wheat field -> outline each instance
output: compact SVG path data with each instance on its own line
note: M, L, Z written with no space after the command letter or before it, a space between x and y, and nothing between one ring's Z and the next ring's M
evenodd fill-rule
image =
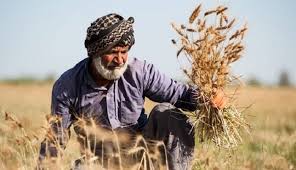
M243 143L236 148L231 150L220 149L207 142L201 143L197 140L196 154L192 169L296 169L296 88L258 87L243 87L237 91L237 99L235 103L243 112L252 126L251 134L244 134L243 139ZM45 123L45 115L50 114L50 102L52 83L38 84L20 84L22 85L0 83L0 169L35 169L40 143L46 133L42 127ZM73 134L65 152L65 169L70 166L71 162L79 157L79 149ZM13 115L15 119L21 123L21 127L13 122L5 116L5 112ZM155 104L148 100L144 105L148 114Z

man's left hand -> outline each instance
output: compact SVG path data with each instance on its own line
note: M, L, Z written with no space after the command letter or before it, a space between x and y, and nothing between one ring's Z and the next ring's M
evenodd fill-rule
M225 93L221 90L217 90L217 92L216 92L214 97L211 101L211 102L213 105L215 107L219 109L221 109L225 108L226 104L227 104L228 100L225 95Z

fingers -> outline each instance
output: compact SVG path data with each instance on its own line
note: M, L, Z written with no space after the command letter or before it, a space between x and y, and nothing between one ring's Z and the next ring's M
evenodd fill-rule
M223 99L217 104L217 108L220 109L226 108L225 107L227 103L227 99L225 98Z
M224 92L222 90L218 90L216 93L215 97L212 99L212 102L213 106L219 109L221 109L225 108L225 107L227 103L227 99Z

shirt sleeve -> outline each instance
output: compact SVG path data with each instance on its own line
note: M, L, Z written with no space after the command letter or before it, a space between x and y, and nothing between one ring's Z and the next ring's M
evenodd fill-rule
M188 85L175 81L172 79L167 77L156 69L154 65L145 62L144 64L144 68L143 72L144 76L144 95L153 101L158 102L167 102L172 104L179 108L192 111L197 109L197 101L195 96L198 96L198 92L197 88L194 88Z
M54 84L52 92L51 108L52 118L51 116L51 121L49 121L50 127L45 139L41 144L39 159L41 162L46 156L53 157L57 157L58 155L58 150L59 148L63 149L65 148L69 138L70 138L70 134L69 129L73 121L73 117L70 113L71 107L73 105L71 105L69 93L67 89L61 82L58 81Z

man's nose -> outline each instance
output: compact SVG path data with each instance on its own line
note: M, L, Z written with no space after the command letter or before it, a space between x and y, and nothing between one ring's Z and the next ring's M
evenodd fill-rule
M115 58L115 62L119 65L120 65L124 64L123 55L120 53L118 53Z

